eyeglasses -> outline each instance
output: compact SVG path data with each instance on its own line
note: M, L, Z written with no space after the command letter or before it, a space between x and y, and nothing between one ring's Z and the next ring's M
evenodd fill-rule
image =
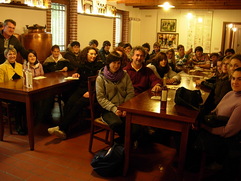
M88 55L95 56L99 55L98 54L94 53L88 53Z
M228 66L230 64L228 63L224 63L221 65L225 65Z

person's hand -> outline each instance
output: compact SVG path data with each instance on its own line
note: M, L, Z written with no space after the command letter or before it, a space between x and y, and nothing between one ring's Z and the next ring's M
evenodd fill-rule
M79 78L81 76L77 73L75 73L71 75L73 76L71 77L75 78Z
M86 92L83 96L83 97L88 98L89 98L89 92Z
M122 117L126 117L126 111L123 111L122 113Z
M197 86L201 85L201 83L205 80L200 79L198 80L196 80L196 85L199 85Z
M68 67L65 67L59 71L64 71L64 72L68 71Z
M193 49L191 48L185 53L188 55L191 53L192 53Z
M158 85L160 84L156 85L152 88L152 90L150 91L156 92L160 92L161 91L161 87Z
M120 117L122 116L122 111L118 110L116 110L115 114Z
M168 84L172 84L177 80L173 78L169 79L167 79L166 82Z
M201 129L202 128L209 132L211 132L212 128L202 123L200 125Z

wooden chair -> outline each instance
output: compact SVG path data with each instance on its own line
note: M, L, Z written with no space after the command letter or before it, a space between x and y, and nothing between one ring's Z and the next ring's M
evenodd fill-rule
M102 108L101 107L97 102L96 99L96 88L95 84L97 76L92 76L88 78L88 87L90 104L91 118L90 140L89 143L89 152L92 152L93 139L96 139L105 143L109 145L110 146L112 146L114 141L114 131L104 122L102 120L99 116ZM103 137L96 135L99 133L103 131L106 131L105 138L101 138Z
M15 116L13 112L14 109L15 111L15 107L12 103L8 102L2 100L1 102L0 100L1 108L3 112L4 109L4 113L2 112L2 120L6 122L7 124L8 122L9 127L9 131L11 135L12 133L12 124L11 117L14 117Z
M60 115L62 119L63 115L62 104L62 95L61 94L57 94L56 96L55 94L54 101L55 102L57 102L59 107Z

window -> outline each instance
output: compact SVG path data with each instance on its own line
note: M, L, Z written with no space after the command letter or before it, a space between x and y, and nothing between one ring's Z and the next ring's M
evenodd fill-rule
M122 42L122 16L123 18L122 14L118 13L115 15L117 16L116 19L116 25L115 40L115 44L116 44L115 46L117 47L119 42Z
M51 6L51 26L52 40L52 44L55 45L59 45L61 51L64 51L66 46L65 47L66 37L66 6L62 4L56 3L52 3Z

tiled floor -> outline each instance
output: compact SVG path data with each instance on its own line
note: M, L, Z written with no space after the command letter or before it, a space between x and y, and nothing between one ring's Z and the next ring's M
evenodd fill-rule
M7 125L5 129L4 141L0 143L0 180L3 181L39 181L98 181L102 180L117 181L125 180L130 181L177 181L176 170L171 164L176 152L174 149L158 144L154 144L149 147L138 149L133 152L129 174L125 177L105 178L98 176L92 169L90 163L94 155L88 152L89 135L88 128L84 129L74 129L74 131L71 138L63 141L53 136L48 135L47 130L48 125L44 124L40 124L35 127L35 151L29 151L28 137L15 134L10 135ZM94 145L93 149L101 149L104 145L98 141L94 141ZM195 180L195 177L189 174L185 174L184 180L188 181Z

